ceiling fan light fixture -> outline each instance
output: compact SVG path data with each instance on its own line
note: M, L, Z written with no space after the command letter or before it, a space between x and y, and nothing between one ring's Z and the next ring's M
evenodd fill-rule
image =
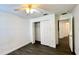
M28 8L24 11L26 11L26 13L30 13L30 9Z
M33 14L35 12L39 12L35 9L31 9L27 8L26 11L27 14Z

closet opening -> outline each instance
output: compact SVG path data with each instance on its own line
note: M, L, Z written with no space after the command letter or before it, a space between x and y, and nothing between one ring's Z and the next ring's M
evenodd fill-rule
M39 43L40 44L41 43L40 32L40 22L36 22L34 23L35 27L35 43Z

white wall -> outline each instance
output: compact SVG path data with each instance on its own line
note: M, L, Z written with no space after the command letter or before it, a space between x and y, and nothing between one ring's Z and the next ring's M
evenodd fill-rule
M25 45L29 43L30 43L30 38L29 25L29 21L27 19L23 19L19 17L9 13L0 12L0 54L6 54L12 51Z
M59 38L63 38L69 35L69 30L70 32L69 28L69 24L70 24L68 20L61 20L63 21L59 21Z
M75 31L75 50L76 54L78 54L79 56L79 5L77 5L73 11L74 12L72 12L74 17L74 21L75 27L74 25L75 29L74 28Z

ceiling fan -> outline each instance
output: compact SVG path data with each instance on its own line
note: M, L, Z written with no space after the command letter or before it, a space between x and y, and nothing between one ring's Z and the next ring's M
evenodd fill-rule
M27 14L31 14L38 11L37 10L37 9L39 5L35 4L25 4L21 5L21 8L19 8L14 9L15 11L19 11L23 10L26 11Z

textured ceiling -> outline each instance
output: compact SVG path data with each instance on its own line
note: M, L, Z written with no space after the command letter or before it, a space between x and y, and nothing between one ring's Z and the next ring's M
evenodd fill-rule
M76 5L74 4L40 4L37 10L40 12L38 13L34 13L30 15L27 15L24 10L20 11L14 11L14 9L19 8L22 6L19 4L0 4L0 10L3 11L7 12L12 13L19 16L24 18L28 18L29 19L39 17L44 15L42 14L48 13L48 14L52 13L59 14L66 12L71 12Z

